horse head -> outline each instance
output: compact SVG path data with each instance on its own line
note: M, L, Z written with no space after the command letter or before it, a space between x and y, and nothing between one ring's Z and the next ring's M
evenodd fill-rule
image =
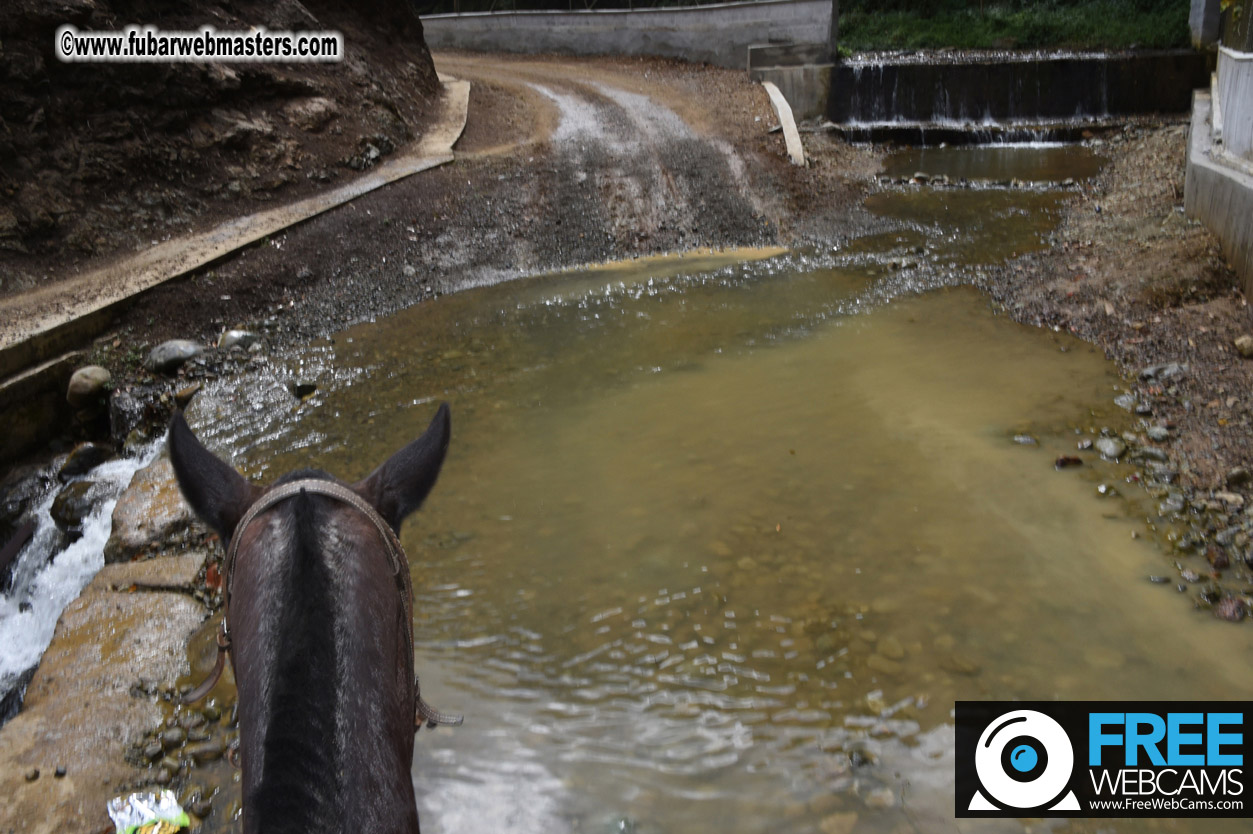
M356 484L346 484L321 471L307 470L286 475L268 488L258 488L203 447L179 414L172 421L169 438L170 457L183 495L198 516L218 533L227 551L224 574L225 611L219 645L229 650L237 684L245 832L419 831L411 774L416 710L419 724L447 720L422 703L413 671L412 598L408 565L397 538L401 522L423 503L436 481L450 442L450 416L443 404L424 433Z

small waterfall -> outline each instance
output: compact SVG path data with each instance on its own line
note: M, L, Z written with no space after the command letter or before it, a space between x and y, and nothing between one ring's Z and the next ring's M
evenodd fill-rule
M943 142L975 141L974 132L991 127L991 135L1010 132L1040 141L1076 139L1084 130L1113 125L1120 117L1149 112L1185 112L1190 105L1192 88L1209 83L1204 56L1190 51L1128 54L938 55L908 55L846 63L834 69L827 116L849 139L913 141L922 133Z
M163 441L158 441L133 458L121 458L103 464L75 481L92 481L97 504L84 520L81 537L57 553L64 536L51 518L51 507L59 490L52 489L35 510L36 530L14 564L10 591L0 595L0 699L14 712L30 674L50 642L60 615L104 565L103 548L111 532L112 514L118 498L136 472L154 459ZM0 714L0 724L12 716Z

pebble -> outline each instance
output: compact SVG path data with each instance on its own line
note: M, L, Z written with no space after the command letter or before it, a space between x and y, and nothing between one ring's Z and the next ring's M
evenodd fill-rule
M54 777L59 779L65 777L67 770L64 765L58 765L54 771Z
M1100 437L1095 440L1093 445L1100 454L1107 458L1116 459L1122 456L1126 451L1127 447L1125 442L1118 438L1110 437Z
M1038 445L1038 440L1033 436L1022 434L1013 436L1013 443L1020 445L1029 445L1031 446Z
M1245 503L1245 499L1240 494L1229 492L1217 492L1214 496L1217 500L1221 501L1233 508L1238 509L1243 507Z
M1132 393L1128 392L1120 395L1114 398L1114 403L1125 410L1130 411L1134 409L1137 404L1137 397Z
M1142 380L1165 381L1180 376L1188 370L1188 365L1175 362L1170 362L1147 366L1140 371L1139 376Z
M960 653L953 653L941 661L940 667L946 671L958 674L969 676L974 676L979 674L981 670L979 665L972 659Z
M34 782L39 778L40 772L38 768L32 768L26 772L24 777L27 782Z
M94 404L98 401L111 381L111 375L108 370L100 366L91 365L80 368L74 372L68 383L66 397L67 402L76 409L84 408Z
M1163 442L1169 439L1170 435L1169 429L1163 426L1149 426L1146 431L1147 437L1155 442Z
M904 648L898 639L892 635L888 635L881 640L878 645L878 650L880 654L892 661L898 661L904 658L905 654Z
M1253 358L1253 336L1245 334L1235 339L1233 343L1237 350L1243 358Z
M1214 616L1219 619L1231 622L1239 622L1243 620L1247 614L1247 607L1243 601L1232 597L1228 597L1221 600L1214 605L1213 612Z
M823 818L819 824L820 834L850 834L856 828L858 821L858 814L854 812L842 812L829 815Z
M901 670L901 664L895 661L890 659L879 653L874 653L868 658L866 664L870 670L883 674L898 674Z
M144 363L144 367L151 372L158 373L170 373L176 370L189 360L203 353L203 348L198 344L189 340L175 339L163 343L152 350Z
M185 757L190 758L198 764L219 759L223 756L225 749L224 743L219 739L188 745L183 752Z
M1242 466L1232 468L1227 474L1226 479L1228 486L1235 487L1248 484L1253 477L1248 469Z
M186 731L180 727L173 727L161 733L160 739L163 747L167 750L177 747L185 742L187 737Z
M228 350L237 346L246 349L256 342L260 337L255 333L246 330L238 329L231 329L223 332L219 338L217 345L219 349Z
M897 803L895 793L890 788L884 787L880 787L869 792L865 798L865 804L870 808L880 810L894 807Z
M192 710L179 717L178 724L183 728L189 730L203 725L205 721L205 717L200 711Z
M160 741L152 741L143 748L143 754L144 758L151 762L159 760L164 753L164 749Z
M1173 494L1164 501L1159 504L1159 515L1167 515L1182 512L1187 504L1182 494Z

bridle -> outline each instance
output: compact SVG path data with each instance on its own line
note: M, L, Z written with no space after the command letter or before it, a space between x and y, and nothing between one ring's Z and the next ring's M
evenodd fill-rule
M229 613L235 565L243 533L259 515L285 500L303 493L313 493L333 498L352 507L369 519L384 541L404 610L407 668L407 674L414 678L415 698L415 727L444 725L457 726L463 722L463 716L445 714L433 709L421 698L418 678L413 671L413 634L412 587L406 554L393 529L367 501L350 489L334 481L315 478L305 478L281 485L271 490L251 505L234 529L223 563L223 616L216 640L218 649L215 665L207 679L183 697L183 703L191 703L201 699L215 686L224 668L226 656L231 653L232 641L229 625Z

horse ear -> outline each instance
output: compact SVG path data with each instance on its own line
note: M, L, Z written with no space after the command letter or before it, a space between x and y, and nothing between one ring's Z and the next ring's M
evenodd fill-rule
M175 414L169 429L169 451L176 477L183 495L196 514L219 534L224 544L228 542L240 519L255 500L260 492L232 467L217 458L197 440L180 412Z
M448 449L451 429L449 407L445 402L440 407L427 429L421 436L393 455L365 479L352 487L374 506L385 521L397 532L404 519L421 505L435 484Z

